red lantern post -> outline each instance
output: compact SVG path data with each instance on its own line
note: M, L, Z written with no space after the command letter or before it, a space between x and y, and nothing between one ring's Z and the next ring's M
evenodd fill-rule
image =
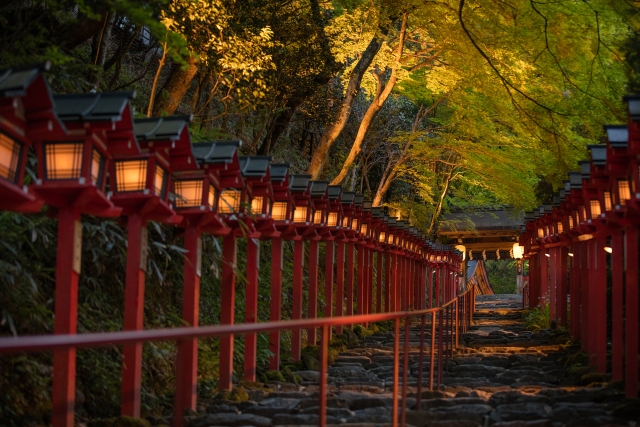
M42 140L35 145L38 161L38 180L31 187L45 203L58 213L58 243L56 267L56 334L76 334L78 281L81 265L82 229L79 216L84 213L108 217L118 216L122 210L115 207L104 192L106 173L111 157L127 153L137 152L138 146L133 131L133 124L130 103L132 93L105 93L99 94L61 95L54 97L56 112L70 132L68 136ZM73 410L75 395L75 349L54 351L53 406L53 426L73 426Z
M281 315L282 287L283 250L282 242L284 238L293 239L296 235L296 228L293 222L294 202L289 187L290 178L288 172L289 164L272 164L270 170L271 182L274 199L271 213L273 232L268 232L261 228L262 236L271 238L272 246L271 283L270 321L280 321ZM270 332L270 350L273 354L270 359L270 370L279 370L280 354L280 331Z

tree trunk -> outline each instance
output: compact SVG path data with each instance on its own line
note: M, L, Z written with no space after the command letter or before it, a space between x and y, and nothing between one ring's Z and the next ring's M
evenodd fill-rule
M331 185L340 185L345 178L351 166L361 151L363 142L372 122L390 95L397 81L397 68L402 57L407 27L407 19L408 15L405 11L403 18L399 36L398 45L390 78L382 90L381 89L383 84L382 77L379 72L374 71L374 75L378 81L378 93L367 110L360 124L357 135L348 157L343 165L341 172L338 175L331 183Z
M437 202L436 207L432 216L430 225L427 234L431 234L435 228L438 218L442 210L443 203L449 188L450 183L454 176L454 172L456 168L456 165L452 164L444 182L443 189ZM453 160L453 157L450 159Z
M304 99L302 98L290 98L287 102L284 110L274 119L275 123L267 133L258 151L258 155L269 155L276 143L291 121L295 112Z
M107 12L106 8L101 7L95 12L101 15L98 19L93 19L83 15L77 19L69 22L57 31L53 38L54 43L64 50L71 51L76 47L97 34L102 30Z
M186 58L186 66L182 66L174 65L169 77L160 90L153 108L152 113L153 117L161 117L163 114L170 115L174 114L191 85L191 83L198 70L197 61L195 56L190 56Z
M94 36L94 40L98 41L94 43L96 50L94 53L94 65L97 67L103 67L102 71L93 70L89 81L93 89L98 89L100 81L100 76L104 71L106 56L113 26L115 22L116 14L115 12L110 12L107 16L101 33Z
M382 40L379 36L374 36L360 58L353 70L348 83L345 97L336 116L335 121L324 129L319 143L310 163L307 173L312 175L312 179L316 180L320 177L325 159L331 147L344 128L350 115L352 104L360 89L360 84L365 72L369 67L382 45ZM383 30L383 35L386 35L387 30Z

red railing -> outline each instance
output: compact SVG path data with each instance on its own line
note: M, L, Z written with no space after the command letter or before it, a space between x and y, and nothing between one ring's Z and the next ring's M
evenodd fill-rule
M422 310L315 319L293 320L247 324L222 325L149 330L66 335L27 336L0 339L0 353L59 351L75 350L79 348L132 344L156 341L175 341L182 342L195 339L228 337L250 333L254 334L287 330L292 331L310 328L321 328L320 350L319 409L319 426L326 426L328 346L331 327L385 321L394 321L394 348L392 424L404 426L407 412L406 400L407 392L411 319L420 318L420 339L417 395L416 408L420 408L423 383L425 329L427 317L430 317L429 370L429 391L439 386L442 382L443 356L452 357L454 349L458 346L460 333L465 333L472 320L473 310L473 288L458 295L440 307ZM183 426L183 410L179 394L182 387L176 382L176 390L173 426L179 427ZM402 385L399 376L400 346L400 329L404 319L403 368ZM53 408L54 412L62 408ZM74 402L66 402L72 406Z

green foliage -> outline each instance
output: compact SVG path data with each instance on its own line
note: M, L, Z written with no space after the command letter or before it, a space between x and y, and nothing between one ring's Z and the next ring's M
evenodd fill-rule
M550 328L550 310L549 305L545 305L545 306L533 308L526 311L523 317L523 319L526 329L536 332L538 332L541 330Z
M516 260L486 260L485 265L488 277L495 294L515 294L517 285L516 280L517 279L516 272Z

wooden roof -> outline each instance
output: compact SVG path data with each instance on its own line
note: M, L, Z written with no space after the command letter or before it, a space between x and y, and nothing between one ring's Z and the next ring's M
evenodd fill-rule
M499 251L510 251L518 239L520 228L524 223L524 213L506 208L471 212L454 212L443 216L437 235L453 244L465 245L467 251L483 251L495 253Z

